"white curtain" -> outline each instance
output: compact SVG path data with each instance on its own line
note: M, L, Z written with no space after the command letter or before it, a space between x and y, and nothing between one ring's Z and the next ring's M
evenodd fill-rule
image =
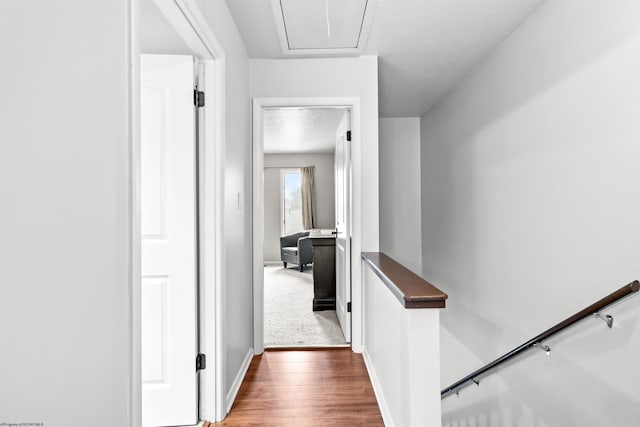
M314 167L301 167L301 186L302 208L302 217L303 229L308 230L315 228L315 206L314 183Z

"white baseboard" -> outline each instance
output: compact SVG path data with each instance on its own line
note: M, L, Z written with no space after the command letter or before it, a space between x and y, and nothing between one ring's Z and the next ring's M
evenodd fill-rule
M246 374L254 354L253 348L250 348L247 353L243 362L227 394L226 399L226 409L225 413L228 414L236 398L241 385Z
M263 262L264 266L278 265L282 265L283 264L282 261L265 261Z
M395 426L382 391L382 387L377 376L372 362L365 346L362 350L363 357L376 398L383 420L385 426L388 427L396 427Z

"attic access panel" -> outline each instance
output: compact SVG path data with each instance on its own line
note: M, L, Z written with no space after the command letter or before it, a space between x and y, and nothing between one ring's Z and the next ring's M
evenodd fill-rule
M362 37L368 0L279 0L280 7L282 14L287 44L290 50L331 49L357 49Z

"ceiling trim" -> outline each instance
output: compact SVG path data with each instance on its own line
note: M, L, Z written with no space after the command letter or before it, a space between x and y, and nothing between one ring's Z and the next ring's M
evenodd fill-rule
M315 57L338 56L358 56L363 54L366 49L378 1L374 0L367 0L357 48L337 48L297 49L292 49L289 47L281 2L280 0L271 0L272 9L274 20L277 30L282 53L286 57Z

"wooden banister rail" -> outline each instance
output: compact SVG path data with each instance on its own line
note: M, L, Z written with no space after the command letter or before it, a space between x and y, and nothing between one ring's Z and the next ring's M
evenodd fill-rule
M606 321L608 326L611 327L613 319L609 316L603 316L599 313L604 309L616 302L632 294L637 293L640 289L640 282L636 280L610 294L557 324L484 366L445 388L441 392L441 400L472 384L479 384L479 379L500 365L518 356L534 347L540 347L544 349L543 341L580 321L581 320L595 315L601 317Z
M445 302L448 297L447 294L403 266L385 254L378 252L363 252L361 256L365 263L369 265L376 274L405 308L445 308Z

